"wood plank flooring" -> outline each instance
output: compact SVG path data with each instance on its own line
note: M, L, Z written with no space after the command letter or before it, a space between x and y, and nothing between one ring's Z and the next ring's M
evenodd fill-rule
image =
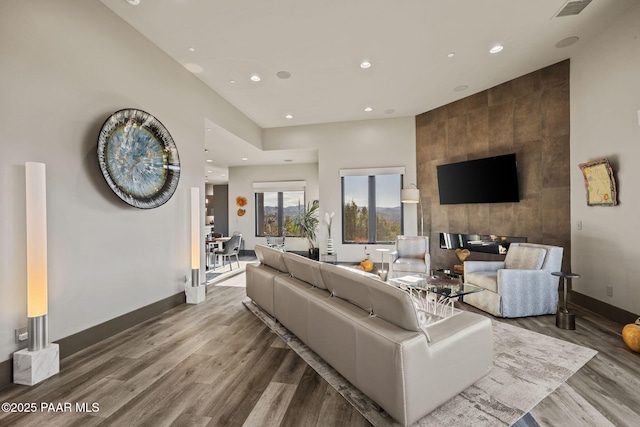
M0 402L36 403L38 410L34 413L0 413L0 426L345 426L365 426L369 423L275 335L241 304L246 292L242 287L215 286L209 288L206 302L198 305L183 305L62 360L60 374L32 387L12 385L0 390ZM577 373L530 412L541 426L640 426L640 355L627 350L619 336L622 326L574 306L577 315L577 331L566 331L555 328L555 315L506 321L511 324L596 349L600 353ZM42 403L72 403L73 412L49 412L40 410ZM76 412L75 403L100 404L97 412ZM246 280L244 274L227 279L225 283L237 286Z

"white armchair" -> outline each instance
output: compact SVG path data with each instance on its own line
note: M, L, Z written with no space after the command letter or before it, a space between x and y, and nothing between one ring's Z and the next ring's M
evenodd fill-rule
M551 275L552 272L561 271L563 248L555 246L527 243L511 243L504 261L464 261L464 282L482 287L484 291L464 296L464 302L499 317L521 317L550 314L556 314L558 303L558 288L559 278Z
M389 268L389 278L398 277L406 274L415 273L421 273L428 274L430 269L429 238L425 236L397 236L396 250L391 253Z

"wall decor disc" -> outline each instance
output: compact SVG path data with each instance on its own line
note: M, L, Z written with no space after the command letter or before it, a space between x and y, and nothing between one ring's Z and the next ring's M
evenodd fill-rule
M101 171L108 185L117 196L128 204L137 208L148 209L160 206L169 200L177 189L180 173L180 162L177 148L168 130L153 115L138 109L123 109L112 114L104 123L99 134L97 152Z

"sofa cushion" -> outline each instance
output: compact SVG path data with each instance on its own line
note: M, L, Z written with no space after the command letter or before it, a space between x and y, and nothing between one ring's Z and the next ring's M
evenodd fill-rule
M505 258L505 268L509 269L530 270L536 270L541 268L546 254L546 250L542 248L527 247L516 245L511 245Z
M288 271L293 277L306 282L315 287L323 289L327 289L322 278L320 271L320 263L305 257L292 253L284 253L284 262Z
M478 286L479 286L492 292L497 293L497 270L495 271L480 271L468 273L465 274L465 282Z
M333 296L346 300L366 311L371 312L372 308L370 293L368 288L370 283L379 280L360 274L355 269L342 268L333 264L321 263L320 268L323 280L327 288Z
M261 263L269 266L281 272L289 272L284 262L284 254L282 251L263 245L255 245L256 256Z

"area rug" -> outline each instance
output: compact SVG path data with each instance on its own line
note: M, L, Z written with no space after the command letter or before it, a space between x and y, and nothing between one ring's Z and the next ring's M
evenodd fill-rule
M492 320L494 341L494 368L488 375L417 422L414 426L470 426L479 427L512 426L592 358L597 351L500 322ZM256 306L247 297L242 303L281 338L374 426L399 426L397 422L383 411L378 411L374 402L354 387L295 336Z

